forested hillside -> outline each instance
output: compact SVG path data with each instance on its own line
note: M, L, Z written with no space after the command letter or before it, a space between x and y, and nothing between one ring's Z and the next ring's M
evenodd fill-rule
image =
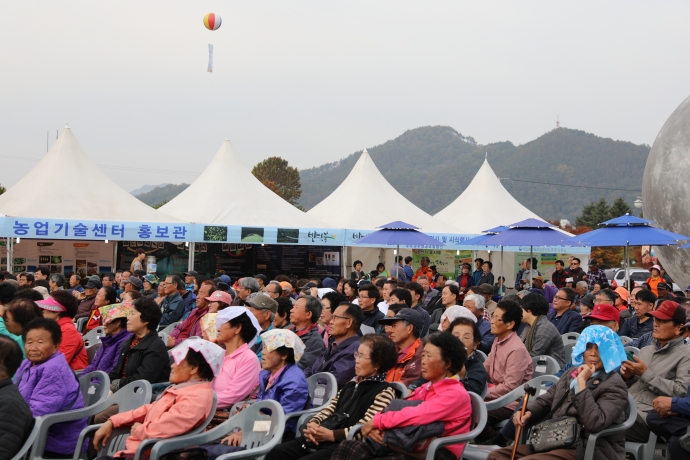
M167 201L171 200L185 190L190 184L167 184L162 186L158 186L148 192L141 194L135 196L137 198L150 206L155 206Z

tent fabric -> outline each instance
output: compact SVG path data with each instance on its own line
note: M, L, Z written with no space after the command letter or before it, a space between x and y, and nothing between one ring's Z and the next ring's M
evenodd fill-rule
M280 197L265 186L255 177L240 158L229 139L225 140L203 173L186 189L182 193L160 208L161 211L181 219L195 223L267 227L316 228L333 228L325 223L301 211Z
M675 245L682 241L690 239L690 237L678 234L647 225L636 225L626 226L623 225L619 226L609 226L578 235L564 241L565 244L577 244L585 246L636 246L649 245L660 246Z
M434 215L435 218L451 225L458 226L462 225L470 233L480 233L486 229L530 218L542 219L519 202L505 189L486 159L475 176L463 193L445 208Z
M48 152L34 168L16 184L0 196L0 213L13 217L105 221L146 222L178 222L178 220L154 209L139 200L123 189L103 173L84 151L76 139L69 127L65 128Z
M397 191L384 177L377 168L368 152L365 149L347 178L325 199L306 213L339 228L373 230L388 222L402 220L417 227L426 233L468 234L463 225L451 225L434 218L416 206Z

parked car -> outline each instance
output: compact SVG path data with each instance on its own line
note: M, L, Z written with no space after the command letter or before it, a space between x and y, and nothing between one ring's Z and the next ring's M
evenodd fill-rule
M631 282L633 282L634 286L638 286L645 282L651 275L649 270L641 268L629 268ZM609 281L615 280L618 286L626 286L626 269L607 269L605 273ZM682 289L675 283L673 283L673 292L682 291Z

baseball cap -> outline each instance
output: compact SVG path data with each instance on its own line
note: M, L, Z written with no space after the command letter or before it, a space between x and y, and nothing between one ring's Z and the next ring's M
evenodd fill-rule
M629 294L628 290L622 287L616 287L614 291L616 292L625 303L627 303L629 299Z
M140 279L136 277L132 276L123 281L123 283L128 284L126 283L130 283L137 288L141 288L142 287L142 283Z
M585 305L592 309L594 309L595 301L595 295L591 294L587 294L580 299L580 303Z
M287 282L288 281L284 281L279 283L281 287L284 290L288 290L286 291L291 292L293 288L292 287L291 283Z
M337 285L336 281L329 277L327 277L322 280L322 284L324 288L330 288L334 290L336 289Z
M583 317L583 319L597 319L605 321L614 321L618 322L620 319L620 314L619 310L615 307L611 305L605 304L598 304L594 306L592 313Z
M222 302L228 305L232 304L233 300L232 296L227 292L221 290L217 290L208 297L205 297L205 300L212 302Z
M192 269L191 271L185 272L185 276L197 276L200 274Z
M90 280L99 281L100 283L101 279L98 275L92 275L87 278Z
M656 269L660 272L661 271L661 267L657 264L653 265L650 269L651 272L651 269Z
M407 321L414 326L419 329L423 328L422 318L420 313L415 310L411 308L402 308L395 316L386 318L379 319L379 324L384 325L388 325L392 324L396 321L403 320Z
M215 279L219 282L222 282L228 284L228 285L231 284L231 278L227 275L223 274L219 276Z
M598 265L598 261L594 258L593 258L589 260L588 265L589 266L591 266Z
M492 285L488 283L484 283L479 286L479 288L482 290L483 294L488 294L493 295L494 289Z
M53 297L47 297L49 298L39 301L35 302L38 307L45 310L57 313L59 313L67 311L66 307L57 302Z
M685 293L686 292L690 291L690 285L685 289Z
M659 306L656 310L646 313L646 316L650 316L665 321L674 320L682 324L686 323L686 312L684 307L673 301L665 300Z
M657 289L671 290L671 288L668 283L664 282L659 282L657 285Z
M100 280L94 280L90 278L89 279L86 285L85 286L86 289L92 289L96 288L98 289L102 288L102 284Z
M246 304L254 308L261 310L268 310L276 314L278 309L278 304L275 300L264 294L252 293L245 301Z
M302 292L309 292L311 288L315 288L319 287L314 283L312 282L308 282L299 290Z

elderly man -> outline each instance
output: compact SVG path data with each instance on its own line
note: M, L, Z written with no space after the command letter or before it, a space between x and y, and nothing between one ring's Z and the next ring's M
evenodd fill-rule
M410 293L412 300L411 308L416 311L421 315L422 323L421 334L420 338L425 338L429 332L429 330L431 323L431 316L421 301L423 298L423 286L419 283L415 282L405 283L405 287Z
M115 275L116 274L110 273L104 275L102 279L102 283L103 287L114 287Z
M481 351L488 355L490 353L495 337L491 332L491 324L489 320L484 319L485 313L485 300L484 296L473 293L466 296L462 306L470 310L477 319L476 325L481 335L481 342L477 348Z
M196 280L196 277L199 275L197 271L191 270L192 271L185 272L184 275L184 279L185 285L194 285Z
M496 302L492 300L493 293L494 289L492 284L485 283L478 286L480 292L476 292L484 297L485 313L486 318L488 321L491 317L497 306Z
M676 297L672 292L672 286L665 282L661 282L657 284L658 300L658 305L665 300L672 300Z
M162 300L160 305L163 315L158 326L167 326L181 320L185 312L184 302L179 293L181 290L185 289L185 284L179 276L173 275L168 277L167 275L164 286L164 290L166 297ZM133 283L138 278L130 278L130 282Z
M423 298L422 298L420 304L427 305L430 300L440 294L436 289L432 289L430 286L429 280L424 277L422 277L417 280L417 283L423 288L424 292Z
M178 289L178 293L179 293L183 300L184 306L184 313L181 320L186 320L190 315L193 309L195 308L197 296L196 296L191 288L188 290L186 284L182 289ZM232 299L232 297L229 298Z
M247 298L250 294L255 293L259 291L259 285L256 279L251 277L245 277L240 279L238 283L237 296L234 300L232 306L244 306Z
M253 277L255 278L259 286L259 288L258 292L263 292L265 287L268 282L268 278L264 275L262 274L258 274Z
M316 323L321 315L322 307L321 303L318 298L308 295L302 295L297 300L290 313L290 320L293 325L293 330L303 342L305 346L305 350L303 356L296 364L303 370L312 366L318 357L323 354L326 348ZM379 313L381 312L375 308L375 304L371 304L371 309ZM373 285L367 285L372 287L374 291L378 292ZM360 307L361 305L361 296L360 298Z
M124 293L135 291L140 291L143 285L143 283L136 277L132 276L121 281L123 288L120 299Z
M84 289L84 297L80 302L77 311L76 315L74 316L74 320L84 317L89 317L93 308L98 291L102 286L101 282L89 279Z
M415 310L408 308L402 308L395 316L382 319L378 322L384 326L385 332L395 344L398 355L398 360L396 365L388 371L386 378L387 382L401 382L407 387L421 376L422 368L421 362L424 347L420 338L422 323L421 315Z
M358 333L363 319L362 311L359 306L351 303L340 303L331 316L329 337L330 341L328 348L315 361L312 366L303 369L307 377L320 372L328 372L334 375L340 389L355 377L355 360L354 356L360 345Z
M64 289L65 279L63 275L59 273L55 273L55 274L50 275L49 284L51 293L52 292Z
M573 303L575 310L579 305L580 299L589 293L588 288L586 281L580 281L575 284L573 289L576 295L575 299Z
M276 299L282 296L283 291L281 286L279 282L273 280L268 283L264 288L263 293L275 300Z
M251 293L246 300L245 305L256 318L261 328L255 343L251 348L257 355L260 361L262 358L263 343L261 335L266 332L273 329L273 324L278 308L278 304L276 300L268 296L264 293Z
M683 307L672 301L664 301L657 310L645 314L654 318L652 345L641 349L638 356L634 356L634 361L624 361L620 371L629 388L629 392L633 397L637 406L638 415L635 423L626 433L626 441L647 443L650 431L646 421L647 414L654 409L654 400L659 396L686 398L690 382L690 354L684 342L681 330L686 321L686 313ZM664 413L670 410L664 407L659 410Z
M74 294L75 291L80 294L84 292L84 288L81 285L81 277L78 275L72 275L69 280L70 287L68 290L69 292Z
M559 290L553 298L553 304L554 312L548 313L547 318L557 329L560 335L578 331L582 324L582 316L575 311L571 309L575 298L575 292L571 289L566 287Z
M407 282L408 280L406 272L405 274L405 269L402 262L404 258L401 256L396 256L396 261L392 267L389 272L390 276L395 277L399 283Z
M178 345L188 338L193 336L202 337L201 320L208 312L211 301L206 299L209 298L229 304L232 300L228 293L221 291L217 291L215 287L211 284L202 284L195 300L196 307L186 319L175 327L168 337L167 347L171 348Z
M636 294L634 307L635 311L635 315L625 321L620 328L619 335L629 337L633 339L638 339L643 335L652 331L654 324L653 319L647 314L654 309L655 304L657 300L656 296L650 290L639 290Z

